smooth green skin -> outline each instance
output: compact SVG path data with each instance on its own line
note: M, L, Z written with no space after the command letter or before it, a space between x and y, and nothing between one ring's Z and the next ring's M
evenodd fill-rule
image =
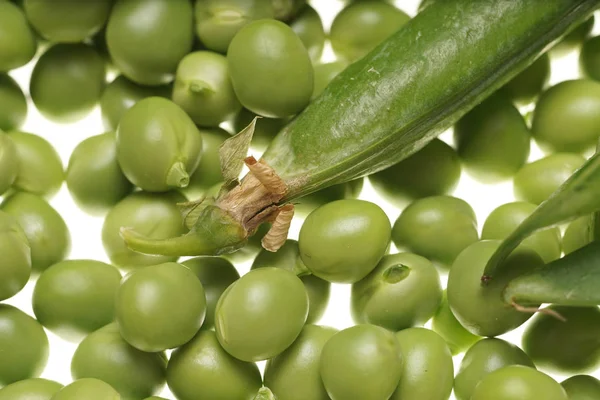
M31 273L31 250L26 236L19 224L16 218L0 210L0 301L10 298L22 290L28 281Z
M312 96L311 101L317 97L322 93L332 80L342 72L348 66L348 62L344 60L338 60L336 61L322 64L318 63L314 65L314 87Z
M600 37L597 36L589 39L584 42L580 53L579 64L580 62L580 69L586 77L590 78L596 81L600 81Z
M533 204L525 202L512 202L500 206L491 212L484 223L482 230L481 239L483 240L504 239L510 235L528 216L532 214L537 207ZM535 250L546 264L561 257L561 235L559 227L554 227L543 230L537 232L523 241L523 244Z
M180 400L215 399L229 399L252 400L262 385L262 379L257 364L241 361L231 356L222 348L217 339L214 331L208 330L201 330L192 340L172 353L167 370L167 382L171 391Z
M387 216L381 208L375 204L367 201L346 199L332 202L320 207L314 211L305 219L299 234L299 246L301 259L312 274L329 282L344 283L355 283L370 273L385 254L390 243L391 229L390 222Z
M110 55L115 65L126 77L139 84L146 85L159 85L168 83L173 80L177 65L184 56L191 51L193 42L193 11L191 2L187 0L117 0L110 15L106 31L106 40ZM139 24L142 19L145 24Z
M28 20L40 35L51 42L62 42L75 43L80 42L98 32L106 23L112 6L113 0L100 0L77 2L70 0L62 0L49 2L45 0L24 0L23 5Z
M139 269L126 276L118 289L115 306L116 318L122 337L135 348L147 352L157 352L178 347L189 341L198 331L203 324L206 313L206 300L203 287L200 281L190 269L176 263L165 263Z
M600 381L592 376L586 375L575 375L562 382L561 385L565 390L568 396L569 400L594 400L600 398Z
M323 348L329 339L339 332L333 328L315 325L306 325L294 343L282 353L268 361L265 370L264 385L269 388L278 400L330 400L322 381L319 368Z
M71 240L69 229L60 214L42 198L33 194L22 192L16 192L3 200L0 206L1 210L15 217L23 230L31 248L31 263L33 272L40 273L52 265L66 258L70 252Z
M323 315L328 304L330 296L330 283L313 275L306 275L306 267L300 258L298 242L289 238L282 247L276 252L270 252L262 248L252 263L252 270L265 267L273 267L285 269L299 276L307 292L309 301L309 311L306 323L309 324L316 323Z
M526 69L515 77L501 89L502 93L509 97L512 101L520 105L525 105L534 101L549 82L550 74L550 58L547 53L542 55Z
M259 118L256 123L251 145L258 151L264 151L271 141L288 122L287 118L280 119L278 118ZM247 109L243 108L236 116L233 122L233 126L236 133L240 132L250 124L257 115Z
M426 400L448 400L452 391L454 380L454 370L451 352L443 338L433 331L422 328L409 328L395 334L404 362L402 373L398 387L390 399L395 400L419 399Z
M494 183L506 180L514 176L527 161L530 151L530 133L523 117L507 98L496 94L475 108L466 115L455 125L454 136L458 154L467 172L476 180L486 183Z
M573 51L578 49L590 35L593 29L595 20L593 15L582 23L572 28L568 34L564 36L562 40L560 41L550 50L552 55L559 57L564 56Z
M485 287L481 282L481 278L485 265L501 242L497 240L475 242L468 247L457 257L450 270L448 278L447 295L451 309L458 321L468 330L475 335L492 337L500 335L515 329L529 319L533 315L516 310L504 301L503 296L504 289L511 280L519 276L542 267L544 262L535 251L526 247L518 248L505 261L502 270Z
M28 108L25 95L15 80L9 75L0 73L0 130L8 131L20 128L24 123L28 112Z
M326 35L322 21L320 16L316 10L307 4L302 10L289 24L292 29L300 39L306 48L313 63L320 61L325 45Z
M39 378L33 378L16 382L0 389L0 400L51 400L52 396L62 389L63 385L57 382Z
M224 180L221 170L220 165L219 149L221 144L231 136L224 130L220 128L200 128L200 133L202 137L202 157L195 171L190 178L189 185L182 191L189 199L197 199L204 195L208 195L207 191L211 188Z
M343 9L335 18L332 24L329 37L334 51L339 58L344 58L351 62L360 59L397 31L410 20L409 16L391 4L380 1L375 2L355 2Z
M541 95L534 110L531 133L539 145L545 152L583 152L594 147L600 135L600 87L600 83L589 79L580 79L562 82L550 88Z
M487 375L474 390L471 400L511 400L515 399L524 400L536 400L540 399L551 400L569 400L565 391L556 381L547 375L532 368L519 365L512 365L493 372Z
M0 363L0 386L4 386L21 380L38 377L43 371L47 363L49 352L49 346L48 339L41 325L33 318L16 308L5 304L0 304L0 354L2 354L2 363Z
M431 329L442 337L448 345L452 355L457 355L463 352L480 339L480 337L471 333L463 327L453 314L448 302L446 290L444 291L442 301L432 320Z
M15 131L8 134L14 144L16 149L18 161L18 173L13 185L15 189L31 193L49 198L53 197L59 190L65 178L65 174L62 161L57 151L49 141L37 135L29 133Z
M451 194L457 186L461 175L461 164L457 152L450 146L439 139L435 139L420 150L402 161L386 169L369 176L369 179L376 191L388 201L397 206L404 207L414 200L427 197Z
M121 400L119 393L108 384L98 379L86 378L75 381L67 386L66 386L54 395L50 400L78 400L82 399L91 400Z
M591 220L589 216L581 217L571 222L566 229L562 239L563 248L565 255L569 254L583 247L588 244L590 240L589 231L591 227L590 220Z
M130 80L123 75L119 75L110 83L106 87L100 99L100 105L104 127L110 131L116 131L119 123L124 113L142 99L155 96L161 97L170 98L171 94L171 87L166 85L158 86L142 86L135 83Z
M243 361L259 361L271 358L279 354L291 345L299 335L306 321L309 309L308 296L300 279L291 272L280 268L266 267L251 271L230 286L223 294L217 303L215 315L215 325L217 337L220 343L229 354Z
M356 199L361 193L364 183L364 179L360 178L355 180L341 184L331 186L326 188L302 197L296 200L294 209L295 215L306 216L319 207L324 205L330 202L345 199Z
M404 249L422 256L430 260L436 264L446 269L450 267L461 251L478 240L479 236L477 229L477 223L474 211L468 203L461 199L449 196L433 196L416 200L404 209L394 224L392 232L392 240L398 249Z
M98 103L105 85L106 65L100 54L92 47L84 44L57 44L50 47L41 55L32 72L29 91L36 107L45 118L60 123L73 123L80 120L89 114Z
M112 132L91 137L79 143L72 152L66 172L66 183L70 193L79 208L92 215L104 215L120 201L133 191L133 186L124 175L117 161L116 135Z
M494 371L510 365L520 365L535 368L534 364L526 354L518 347L508 342L498 339L483 339L474 344L465 354L455 378L454 387L454 394L458 400L470 400L473 392L478 384L485 376Z
M231 82L227 58L220 54L209 51L196 51L185 56L178 65L172 96L172 100L182 108L192 119L198 125L208 127L217 127L223 122L228 120L241 110L242 106L236 96Z
M311 98L314 85L313 69L308 52L300 39L289 26L275 20L261 20L250 23L240 30L229 46L227 57L231 79L236 94L243 106L255 113L269 118L283 118L297 114L307 106Z
M0 130L0 169L2 173L0 176L0 195L3 194L9 190L17 178L19 171L19 160L16 147L14 143L9 136Z
M402 375L403 366L404 362L400 350L400 346L393 333L377 326L371 325L357 325L337 333L326 342L321 353L320 368L321 377L328 394L332 400L374 400L389 399L396 388Z
M78 342L91 333L115 320L115 297L121 281L121 274L118 269L111 265L92 260L67 260L55 264L42 273L36 283L33 293L33 310L36 317L43 326L62 338L74 342Z
M579 168L585 163L585 158L578 154L570 153L555 153L533 162L525 165L514 177L513 186L514 194L517 199L538 205L544 201L553 193Z
M151 396L153 397L149 397L144 400L168 400L161 397L155 396Z
M202 284L206 299L206 315L201 329L210 329L214 327L215 313L216 304L223 293L228 287L240 278L240 276L233 264L229 261L221 257L202 256L187 260L181 264L187 267L195 274Z
M116 135L117 139L117 156L119 164L127 178L135 185L147 191L154 192L164 192L174 188L188 187L190 176L196 169L201 159L202 151L202 136L190 117L178 106L170 100L158 97L150 97L140 101L124 113L119 124Z
M140 400L159 392L165 384L166 375L167 359L164 353L148 353L140 351L131 346L121 337L117 323L112 323L89 335L80 343L75 352L71 364L71 373L74 379L91 378L101 379L109 384L119 392L123 400Z
M428 260L415 254L407 253L385 255L374 270L364 278L352 285L351 300L351 312L355 323L368 323L381 326L391 331L398 331L415 326L422 326L431 318L438 308L442 299L442 289L439 275L434 265Z
M29 25L24 13L19 6L6 1L0 2L0 71L3 72L18 68L28 63L35 55L37 48L37 43L35 35Z
M128 227L154 238L164 238L178 236L185 232L183 221L176 203L187 201L183 196L175 192L160 194L153 194L142 192L135 192L118 203L106 216L102 230L102 241L106 252L112 264L122 268L129 269L137 267L154 265L177 260L178 257L166 256L157 256L138 253L127 248L119 232L122 227Z

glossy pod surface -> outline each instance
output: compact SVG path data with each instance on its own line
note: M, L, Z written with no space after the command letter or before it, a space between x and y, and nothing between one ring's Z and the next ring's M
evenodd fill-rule
M80 379L63 388L52 397L51 400L78 400L84 398L87 400L121 400L119 393L112 388L112 386L98 379L86 378L84 379Z
M2 175L0 175L0 194L4 194L12 186L16 179L19 171L19 161L16 146L10 137L0 130L0 170L2 171Z
M39 378L32 378L16 382L6 386L0 390L0 400L51 400L53 395L63 388L63 385L57 382Z
M453 314L447 299L447 294L444 290L442 301L432 320L431 329L442 337L447 343L452 354L455 355L459 354L463 352L480 339L480 337L471 333L463 327Z
M592 31L594 26L595 20L593 15L586 20L570 29L568 34L563 37L551 50L551 55L563 56L578 49Z
M0 73L0 130L8 131L20 128L23 124L27 115L28 109L25 96L22 90L14 79L9 75Z
M2 1L0 5L0 71L5 72L22 66L26 64L34 57L37 47L36 38L23 12L18 6L7 1Z
M31 250L26 236L19 224L16 218L0 210L0 300L5 300L15 295L25 286L29 279L31 272Z
M207 190L223 181L223 177L220 166L219 149L221 145L230 135L224 130L220 128L200 128L200 134L202 137L202 156L198 165L195 171L190 178L189 185L183 191L189 199L196 199L203 195L207 195Z
M567 379L561 383L568 396L569 400L594 400L600 397L600 381L592 376L584 375L576 375Z

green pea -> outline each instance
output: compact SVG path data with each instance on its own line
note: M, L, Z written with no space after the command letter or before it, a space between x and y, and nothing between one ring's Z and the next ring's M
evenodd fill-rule
M3 172L0 176L0 195L1 195L8 191L15 181L19 172L19 160L15 144L9 136L0 130L0 170Z
M129 79L139 84L146 85L159 85L172 82L178 63L192 49L193 39L193 11L191 2L187 0L118 0L113 7L106 30L106 38L108 49L116 67ZM141 25L138 21L145 21Z
M307 5L307 0L269 0L272 6L274 11L274 18L283 21L287 21L297 16L300 11L304 9Z
M53 197L58 191L62 185L65 175L61 158L52 144L38 135L16 131L9 133L9 136L15 146L18 160L18 173L15 181L13 185L15 189L24 191L49 198Z
M90 214L102 215L106 213L133 190L133 186L124 175L117 160L116 135L112 132L101 134L81 141L72 152L66 174L66 182L70 193L77 205L86 212Z
M109 384L97 379L86 378L78 380L66 386L54 395L50 400L78 400L82 399L91 400L120 400L121 398L118 392L113 389Z
M525 105L534 101L548 83L550 76L551 69L550 64L550 58L547 53L541 56L527 68L515 77L500 90L514 102L520 105Z
M547 90L540 96L533 114L532 129L532 134L539 146L546 152L583 152L594 147L600 135L600 83L589 79L580 79L576 80L564 81Z
M512 202L500 206L491 212L484 223L481 237L483 240L504 239L510 235L537 207L533 204L525 202ZM561 236L559 227L555 227L539 231L524 240L523 244L535 250L546 264L561 257Z
M328 63L320 64L318 63L314 65L314 88L311 101L312 100L319 96L325 89L334 78L347 68L348 62L344 60L337 60L337 61Z
M31 273L31 252L28 240L18 222L16 218L0 210L0 300L4 300L9 298L21 291L28 281Z
M316 325L306 325L294 343L281 354L269 360L265 368L264 384L271 390L278 400L330 400L320 376L319 367L323 348L329 339L337 333L337 329Z
M301 11L289 24L292 29L300 39L306 48L312 61L317 63L321 58L325 44L326 36L321 18L319 14L315 9L308 5L306 5Z
M335 18L331 26L330 39L335 54L340 58L344 58L351 62L358 60L364 56L397 31L410 20L409 16L391 4L381 1L372 1L370 2L354 2L342 10Z
M348 283L354 283L368 275L376 266L386 252L390 241L391 229L388 217L380 207L373 203L361 200L341 200L332 202L320 207L311 213L305 220L299 234L299 247L302 260L313 275L331 282Z
M352 285L351 304L351 310L353 318L356 323L368 323L381 326L392 331L398 331L415 326L422 326L430 319L439 307L442 296L442 289L439 275L433 264L428 260L415 254L406 253L384 256L374 270L369 273L366 277Z
M565 390L568 396L569 400L594 400L600 398L600 381L592 376L586 375L577 375L569 378L562 382L561 385Z
M580 65L580 69L585 76L596 81L600 81L600 37L596 36L585 41L582 47L579 60Z
M129 249L120 236L121 227L131 228L140 233L156 239L174 237L181 235L185 232L182 217L176 203L185 201L185 198L178 193L172 192L161 194L153 194L142 192L135 192L118 203L106 216L102 229L102 240L104 248L112 264L122 268L129 269L136 267L154 265L177 260L178 257L148 255L135 252Z
M461 163L456 151L446 143L438 139L434 139L423 148L404 160L384 170L369 176L370 181L376 191L388 201L402 208L414 200L426 197L451 194L457 186L461 175Z
M518 248L507 258L499 274L484 287L481 283L481 278L486 264L501 242L497 240L475 242L459 254L449 271L447 291L448 300L453 313L461 324L473 334L481 336L497 336L515 329L529 319L531 315L517 310L504 302L502 294L504 289L509 282L516 277L542 267L544 263L536 252L525 246Z
M22 10L17 5L4 1L0 3L0 71L7 71L18 68L28 63L35 55L37 48L37 44L35 36Z
M61 0L49 2L45 0L24 0L24 10L29 21L34 28L46 39L53 42L66 42L75 43L80 42L98 32L104 25L108 18L112 4L112 0L99 0L79 2L74 2L71 0Z
M365 179L359 178L352 181L340 184L334 185L302 197L297 199L297 203L295 203L295 215L306 216L319 207L333 201L345 199L356 199L360 194L362 190Z
M448 303L446 290L444 291L442 301L432 320L431 329L442 337L447 343L453 355L458 355L466 350L481 338L480 337L472 334L461 325L452 312Z
M483 339L474 344L465 354L455 378L454 387L454 392L457 400L470 400L473 392L480 381L488 374L509 365L520 365L535 368L533 363L525 353L515 345L499 339Z
M227 55L228 63L234 90L242 105L255 113L272 118L283 118L297 114L309 104L314 85L313 69L308 52L301 41L291 28L279 21L265 19L248 24L239 31L230 44Z
M259 118L256 123L254 134L252 140L252 147L258 151L264 151L272 140L287 123L289 119L285 118ZM244 108L238 113L233 122L235 132L239 132L249 125L257 115L250 111Z
M56 264L44 271L37 280L33 293L33 310L38 321L45 327L62 338L75 342L79 341L89 334L112 322L115 317L115 296L121 280L121 275L117 268L99 261L87 260L68 260Z
M167 399L160 397L156 396L152 396L145 399L146 400L167 400Z
M255 258L252 264L252 269L267 267L273 267L285 269L296 274L304 274L306 271L306 267L302 261L299 250L298 242L294 240L288 239L282 247L275 253L262 249ZM307 292L309 301L309 311L306 324L316 323L323 315L327 306L330 295L330 283L313 275L299 276Z
M11 131L9 130L19 129L24 123L27 115L28 109L26 98L22 90L16 81L9 75L0 73L0 130Z
M42 198L30 193L17 192L4 199L0 209L16 218L26 237L31 249L31 263L33 271L40 273L52 265L66 258L70 251L71 241L69 229L60 214Z
M178 400L215 399L229 399L252 400L262 385L260 372L255 363L241 361L231 356L222 348L217 339L214 331L206 330L201 330L192 340L172 353L167 370L167 384Z
M564 56L573 51L577 50L593 30L595 20L593 15L584 22L576 26L559 42L550 50L551 54L558 57Z
M118 391L124 400L131 400L142 399L160 391L165 383L167 360L164 353L148 353L137 350L126 342L120 335L118 326L114 323L104 327L89 335L79 344L73 356L71 364L71 373L74 379L91 378L99 379L109 384Z
M533 162L525 165L514 177L513 186L514 194L517 199L538 205L544 201L555 191L585 162L585 158L578 154L568 153L555 153Z
M393 333L382 328L372 325L358 325L338 332L327 341L322 350L320 364L320 371L321 377L328 394L332 400L358 399L365 400L372 400L389 399L397 387L402 375L403 363L399 344Z
M215 326L218 340L226 351L233 356L244 361L257 361L269 359L279 354L291 345L299 335L308 315L308 296L300 279L290 272L280 268L267 267L251 271L230 286L223 294L217 303L215 315Z
M587 245L590 241L591 218L588 216L581 217L571 222L566 229L562 240L563 248L565 255L569 254Z
M202 152L202 138L197 128L187 114L178 106L169 100L158 97L151 97L142 100L126 111L121 119L117 132L117 158L125 176L135 185L147 191L156 192L163 192L175 188L180 188L188 186L190 176L196 169L200 161Z
M57 382L39 378L31 378L13 383L1 389L0 390L0 400L51 400L52 396L64 387L64 386Z
M44 369L48 360L49 350L48 338L42 327L37 321L15 307L0 303L0 354L2 354L2 361L0 365L0 386L4 386L21 380L38 377Z

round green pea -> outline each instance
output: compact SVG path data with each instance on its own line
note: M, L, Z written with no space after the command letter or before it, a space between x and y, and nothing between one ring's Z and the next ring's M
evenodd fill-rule
M297 114L309 104L314 85L313 69L309 55L301 40L290 27L279 21L266 19L253 22L242 28L232 40L227 53L229 69L235 93L244 107L262 116L274 118L283 118Z
M16 218L0 210L0 301L10 298L21 291L28 281L31 273L31 250L26 236L19 224Z
M74 379L91 378L99 379L109 384L118 391L124 400L130 400L143 399L160 391L165 383L167 360L164 353L148 353L140 351L128 344L120 335L118 326L114 323L102 328L87 336L78 346L73 356L71 364L71 373Z
M19 172L19 160L15 144L9 136L0 130L0 169L2 173L0 176L0 195L1 195L8 191L16 180Z
M570 32L550 50L551 55L559 57L564 56L573 51L577 50L590 34L594 28L595 19L593 15L584 22L572 28Z
M31 378L13 383L1 389L0 390L0 400L51 400L53 395L63 388L63 385L57 382L39 378Z
M368 323L381 326L392 331L398 331L415 326L422 326L430 319L439 307L442 297L442 289L439 275L433 264L428 260L415 254L406 253L384 256L374 270L369 273L366 277L352 285L351 300L351 310L353 318L356 323Z
M162 397L154 396L152 396L145 399L146 400L168 400Z
M287 123L289 119L285 118L259 118L256 123L254 132L251 144L253 148L259 151L264 151L272 140ZM233 122L235 133L240 132L250 124L257 115L250 111L244 108L238 113Z
M292 29L300 39L306 48L312 61L317 63L321 58L325 44L326 36L321 18L319 14L315 9L308 5L306 5L301 11L289 24Z
M373 400L389 399L395 391L402 376L404 362L401 353L399 344L393 333L377 326L371 325L358 325L341 331L332 336L325 344L321 353L320 372L322 380L328 394L332 400L343 400L350 399Z
M308 297L301 280L291 272L280 268L267 267L252 270L230 286L223 294L217 303L215 315L215 325L217 337L220 343L229 354L243 361L259 361L271 358L279 354L291 345L299 335L306 321L308 313Z
M24 123L28 112L28 108L26 98L22 90L16 81L9 75L0 73L0 130L8 131L20 128Z
M252 400L262 385L262 381L259 369L255 363L241 361L231 356L221 347L214 331L208 330L201 330L192 340L172 353L167 370L167 382L171 391L180 400L215 399L229 399Z
M550 58L547 53L542 55L528 67L514 78L501 89L502 93L518 105L525 105L534 101L542 91L548 83L551 71L550 64Z
M331 282L346 283L354 283L368 275L376 266L386 252L390 241L391 229L390 222L384 211L377 205L368 201L348 199L331 202L313 211L304 221L299 234L299 246L301 259L312 274L320 278Z
M37 43L35 35L30 27L25 15L20 7L7 1L2 1L0 4L0 71L4 72L21 67L31 61L35 54L37 49Z
M561 385L565 390L568 396L569 400L594 400L600 398L600 381L592 376L586 375L575 375L562 382Z
M585 76L596 81L600 81L600 37L596 36L585 41L582 47L579 60L580 65L580 69Z
M446 290L444 291L442 301L432 320L431 329L442 337L447 343L452 354L457 355L463 352L480 339L480 337L471 333L463 327L453 314L448 302Z
M583 247L589 243L591 239L591 232L592 224L591 226L592 219L588 216L584 216L573 221L567 226L562 240L563 248L565 255L569 254Z
M192 49L193 39L193 6L189 0L119 0L114 4L106 29L106 40L110 55L116 67L129 79L139 84L146 85L159 85L172 82L178 63Z
M356 199L361 193L364 183L364 178L359 178L354 180L340 184L330 186L297 199L295 205L295 215L306 216L319 207L333 201L345 199Z
M538 205L544 201L553 193L580 167L585 163L585 158L578 154L570 153L555 153L533 162L525 165L514 177L513 186L514 194L516 198L533 204Z
M110 385L98 379L87 378L76 381L66 386L54 395L50 400L78 400L82 399L91 400L120 400L121 398L118 392Z
M338 60L333 62L320 64L321 63L314 64L314 88L312 96L312 99L314 99L320 95L334 78L347 68L348 62L344 60Z

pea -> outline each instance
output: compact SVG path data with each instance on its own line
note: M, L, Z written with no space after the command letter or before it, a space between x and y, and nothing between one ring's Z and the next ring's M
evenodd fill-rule
M569 224L566 229L562 241L565 255L569 254L587 245L590 241L591 218L588 216L580 217Z
M74 379L93 378L102 380L109 384L120 393L124 400L142 399L159 392L164 385L167 363L165 353L148 353L140 351L131 346L120 336L118 325L114 323L104 327L89 335L79 344L73 356L71 364L71 372Z
M16 218L0 210L0 300L4 300L9 298L21 291L28 281L31 273L31 253L28 241Z
M406 250L420 255L427 258L444 268L449 268L462 250L478 240L477 224L475 214L470 205L461 199L448 196L434 196L416 200L404 209L394 224L392 232L392 238L397 248Z
M224 130L220 128L201 128L200 133L202 137L202 156L196 170L192 175L188 186L182 191L190 198L198 198L202 195L207 195L207 191L213 186L223 181L222 171L221 173L219 151L222 144L230 135Z
M513 365L495 371L487 375L474 390L471 400L510 400L514 399L525 400L537 400L542 398L546 400L568 400L567 394L561 386L549 376L532 368L519 365Z
M273 267L285 269L295 274L302 274L306 272L306 268L300 256L298 242L294 240L288 239L282 247L275 254L262 248L252 263L252 269L267 267ZM307 292L309 301L309 311L306 324L316 323L323 315L327 306L330 295L330 283L313 275L299 276Z
M22 380L37 377L41 374L45 367L48 359L49 349L48 339L42 327L37 321L15 307L0 303L0 354L2 354L2 363L0 363L0 387Z
M456 318L450 308L447 298L447 294L444 290L442 301L432 320L431 329L442 337L447 343L453 355L458 355L466 350L481 338L478 336L474 335L464 328Z
M26 99L22 90L16 81L9 75L0 73L0 130L10 131L11 130L18 129L24 124L28 110Z
M109 384L97 379L91 379L80 379L63 388L52 397L51 400L77 400L85 398L87 400L120 400L120 396Z
M305 220L299 234L299 247L301 259L313 275L331 282L348 283L354 283L368 275L376 266L386 252L390 241L391 227L387 216L380 207L373 203L361 200L341 200L332 202L320 207L311 213Z
M483 339L474 344L466 353L462 361L458 372L455 378L454 391L457 400L470 400L475 389L478 384L485 376L494 371L510 365L520 365L535 368L533 363L525 353L515 345L499 339Z
M256 364L239 360L231 356L222 348L217 339L214 331L206 330L201 330L192 340L172 353L167 370L167 384L178 400L213 399L229 399L252 400L262 385L260 372Z
M144 400L168 400L166 399L161 397L155 396L151 396L153 397L149 397Z
M487 262L499 245L500 240L474 242L462 252L456 259L449 273L447 290L448 300L453 313L461 324L472 333L481 336L497 336L516 328L529 319L532 315L515 310L503 301L502 293L505 287L512 279L525 273L542 267L544 263L536 252L524 246L517 249L508 257L499 274L484 287L481 283L481 277Z
M33 271L40 273L52 265L66 258L69 253L71 240L68 228L60 214L42 198L35 195L23 192L17 192L4 199L0 206L1 210L15 217L24 232L31 249L31 263Z
M585 158L577 154L569 153L555 153L544 158L525 165L514 177L513 186L514 194L517 199L538 205L544 201L555 191L585 162Z
M37 44L35 36L29 25L27 20L22 10L16 5L9 2L3 1L0 5L0 71L7 71L18 68L28 63L35 55L37 48Z
M321 18L316 10L310 6L308 4L302 8L300 12L289 24L292 29L300 39L306 48L312 61L317 63L321 58L325 44L326 36Z
M242 105L257 114L273 118L282 118L295 115L307 106L311 98L314 84L313 69L308 52L301 41L291 28L281 22L273 20L259 20L251 23L242 28L232 40L228 50L227 56L229 68L234 90Z
M457 186L461 175L461 163L456 151L446 143L438 139L434 139L419 151L391 167L369 176L369 179L377 193L381 195L388 201L402 208L414 200L426 197L451 194Z
M600 37L597 36L586 40L583 44L581 51L579 60L581 72L587 77L596 81L600 81L600 41L599 43Z
M168 83L173 80L178 63L192 49L193 39L193 11L191 2L187 0L118 0L113 7L106 29L106 40L109 51L116 67L128 78L136 83L143 85L159 85ZM141 25L138 21L145 21Z
M319 96L325 89L334 78L347 68L348 62L344 60L338 60L333 62L320 64L321 63L314 64L314 88L311 101L312 100Z
M321 377L328 394L332 400L358 399L365 400L372 400L389 399L394 392L402 376L403 364L399 343L393 333L373 325L357 325L341 331L332 336L325 344L321 353L320 368Z
M87 260L69 260L55 264L42 273L36 283L33 293L33 310L38 321L45 327L62 338L75 342L81 340L87 335L112 322L115 317L115 296L121 280L121 273L114 267L99 261Z
M504 239L510 235L526 218L534 212L536 205L525 202L512 202L503 205L497 208L490 213L483 226L481 238L485 240L490 239ZM561 236L559 227L555 227L539 231L523 241L523 244L535 250L546 264L561 257Z
M264 383L272 392L278 400L329 400L319 372L319 365L323 348L329 339L337 333L337 329L315 325L306 325L294 343L281 354L269 360L266 365Z
M515 77L501 89L502 93L507 96L514 102L520 105L525 105L534 101L548 83L550 76L551 69L550 64L550 58L546 52L523 71Z
M533 114L532 127L532 134L536 141L543 150L549 152L583 152L594 147L600 135L600 87L600 83L589 79L580 79L576 80L564 81L547 90L540 96Z
M291 345L299 335L308 315L308 296L301 281L292 273L280 268L267 267L251 271L229 287L223 294L217 303L215 315L215 325L217 337L220 343L229 354L243 361L257 361L269 359L279 354Z
M0 390L0 400L51 400L52 396L64 387L64 386L57 382L39 378L32 378L13 383L1 389Z
M116 135L112 132L91 137L79 143L71 155L66 173L66 182L70 193L77 205L87 213L101 215L106 213L133 190L133 186L124 175L117 160Z
M589 36L593 29L595 21L594 16L590 16L586 21L571 29L571 31L559 42L551 49L551 55L560 57L564 56L573 51L578 49L588 36Z
M9 133L9 136L15 146L18 160L18 173L15 181L13 185L15 189L24 191L49 198L53 197L59 190L64 180L65 175L61 158L52 144L38 135L16 131Z
M176 260L177 257L148 255L142 254L129 250L120 236L120 228L129 227L140 233L156 239L179 236L184 233L183 219L176 203L185 201L185 198L178 193L153 194L142 192L135 192L118 203L106 216L102 229L102 241L106 252L112 264L122 268L130 269L136 267L154 265Z
M600 397L600 381L592 376L586 375L577 375L569 378L562 382L561 384L567 393L569 400L594 400Z
M415 254L406 253L384 256L374 270L369 273L366 277L352 285L351 304L351 310L353 318L356 323L368 323L381 326L392 331L399 331L410 327L423 325L431 318L439 306L442 298L442 288L437 270L429 260Z
M0 195L8 191L15 181L19 172L19 161L16 146L10 137L0 130L0 169L2 173L0 176Z
M34 28L46 39L53 42L66 42L73 43L80 42L98 32L104 25L108 18L112 4L112 0L100 0L80 2L74 2L71 0L62 0L49 2L45 0L24 0L24 10L29 21Z
M264 151L272 140L287 123L289 119L285 118L261 118L256 121L255 129L252 141L252 147L259 151ZM242 109L235 118L233 122L235 132L239 132L249 125L257 115L246 109Z
M354 2L342 10L335 18L331 26L330 39L335 54L340 58L344 58L351 62L360 59L397 31L410 20L409 16L391 4L381 1L373 1L369 2Z
M364 179L360 178L352 181L340 184L334 185L302 197L297 199L297 203L295 203L295 215L306 216L319 207L333 201L345 199L356 199L360 194L362 190L364 182Z

